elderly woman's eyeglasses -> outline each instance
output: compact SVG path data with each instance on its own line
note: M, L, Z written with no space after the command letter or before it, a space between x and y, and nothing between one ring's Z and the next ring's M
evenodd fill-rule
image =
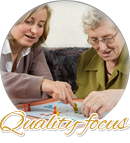
M118 33L118 31L116 34L110 37L104 38L101 40L96 39L98 38L90 38L88 35L88 41L87 39L88 43L89 43L93 46L98 46L99 42L100 41L101 41L106 44L106 45L111 44L114 42L115 38Z

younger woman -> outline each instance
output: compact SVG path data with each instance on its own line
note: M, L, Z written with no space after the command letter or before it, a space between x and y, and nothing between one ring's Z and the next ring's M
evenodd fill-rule
M41 47L39 46L43 43L44 43L47 38L49 31L49 23L51 15L51 11L48 5L41 5L31 10L18 20L9 33L3 47L1 57L2 78L5 89L9 97L14 104L31 102L33 101L42 100L48 98L50 94L54 99L60 100L65 103L70 103L74 107L71 97L70 98L71 89L70 85L68 83L56 81L52 81L53 79L51 75L50 71L48 67Z

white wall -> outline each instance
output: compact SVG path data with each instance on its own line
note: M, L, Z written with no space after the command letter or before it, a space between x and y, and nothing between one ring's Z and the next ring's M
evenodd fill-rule
M91 47L91 45L87 43L87 35L85 35L83 31L82 20L82 16L84 12L89 6L85 4L81 3L65 1L60 1L56 2L53 2L49 4L50 6L53 10L51 19L50 24L50 32L49 34L46 42L47 46L44 47Z

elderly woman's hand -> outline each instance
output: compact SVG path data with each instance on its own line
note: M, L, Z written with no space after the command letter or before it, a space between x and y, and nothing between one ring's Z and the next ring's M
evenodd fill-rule
M111 90L98 91L94 91L89 94L84 100L82 104L82 105L81 109L83 114L87 117L91 115L91 114L96 112L100 117L104 112L105 112L111 109L117 104L121 97L124 91L124 89L109 89Z

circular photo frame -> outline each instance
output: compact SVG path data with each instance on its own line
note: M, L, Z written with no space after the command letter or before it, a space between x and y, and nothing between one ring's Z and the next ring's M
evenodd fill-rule
M122 96L126 87L129 75L129 55L126 42L121 32L115 23L105 14L96 8L86 4L77 2L67 1L58 1L40 5L30 10L21 17L14 25L9 32L5 40L1 53L1 72L2 80L5 90L11 101L18 109L24 111L31 116L38 117L45 116L49 118L53 113L55 104L58 106L58 114L63 114L69 118L74 116L73 120L83 119L88 117L93 113L97 113L101 119L114 108ZM44 113L41 112L43 107L47 111ZM48 104L43 106L41 108L41 104ZM33 112L39 110L38 114ZM78 109L78 115L77 117L76 111ZM52 101L56 103L52 105Z

